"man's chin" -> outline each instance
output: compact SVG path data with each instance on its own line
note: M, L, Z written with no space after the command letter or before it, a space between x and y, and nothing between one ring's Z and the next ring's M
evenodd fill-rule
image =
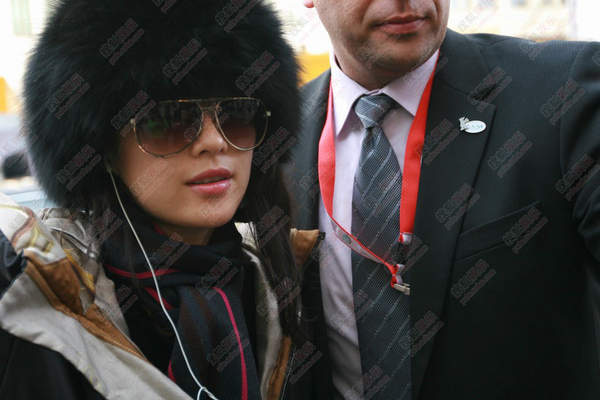
M378 71L381 73L389 74L391 78L399 77L415 69L424 63L428 58L426 54L416 54L413 52L403 52L398 50L392 51L380 52L377 56L371 58L371 65L369 65L369 69Z
M421 32L417 34L395 35L388 34L380 35L375 35L371 39L367 51L371 51L374 55L379 54L373 58L379 59L382 64L392 68L395 65L402 67L410 67L411 70L417 67L426 61L435 51L439 46L438 42L432 34L425 34Z

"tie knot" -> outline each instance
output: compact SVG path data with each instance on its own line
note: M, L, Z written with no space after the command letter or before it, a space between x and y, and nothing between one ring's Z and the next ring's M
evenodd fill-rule
M394 100L385 94L379 94L377 95L363 96L359 98L354 107L354 111L361 121L364 127L367 129L379 124L380 122L391 108L396 104Z

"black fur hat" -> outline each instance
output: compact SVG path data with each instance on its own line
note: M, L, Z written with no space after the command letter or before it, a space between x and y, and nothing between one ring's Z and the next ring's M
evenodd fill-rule
M269 174L272 168L267 162L270 156L263 146L277 147L296 131L299 101L297 75L298 68L292 49L282 38L281 26L273 10L260 0L63 0L58 2L30 58L25 79L24 119L29 156L36 176L49 198L59 206L74 208L87 208L109 189L110 181L104 169L104 158L116 151L118 134L133 115L156 101L179 98L204 98L220 96L251 96L260 98L272 112L269 133L263 144L255 152L252 175Z

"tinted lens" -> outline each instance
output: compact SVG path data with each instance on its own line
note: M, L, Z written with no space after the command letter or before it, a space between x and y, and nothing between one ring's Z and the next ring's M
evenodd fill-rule
M150 153L164 155L177 152L194 140L195 137L201 124L201 111L194 103L182 102L160 102L146 114L137 119L136 124L136 131L143 148Z
M261 141L266 131L268 118L266 109L260 100L256 99L233 99L221 101L219 108L217 110L217 114L220 126L224 134L231 143L241 148L246 149L251 148Z

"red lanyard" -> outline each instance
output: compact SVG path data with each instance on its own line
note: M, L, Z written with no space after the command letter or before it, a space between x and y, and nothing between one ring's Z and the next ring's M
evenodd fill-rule
M333 109L333 92L330 84L327 115L319 143L318 158L318 171L321 194L325 209L331 220L333 231L346 245L363 256L386 266L392 275L391 286L408 295L410 291L409 285L402 282L401 274L406 269L405 265L399 264L394 265L387 262L370 250L336 221L333 216L333 199L335 180L335 139ZM414 226L420 174L422 149L424 143L426 123L431 91L435 71L435 67L421 96L418 109L410 129L405 152L404 168L402 176L401 202L400 206L399 221L400 232L399 241L407 246L410 242Z

